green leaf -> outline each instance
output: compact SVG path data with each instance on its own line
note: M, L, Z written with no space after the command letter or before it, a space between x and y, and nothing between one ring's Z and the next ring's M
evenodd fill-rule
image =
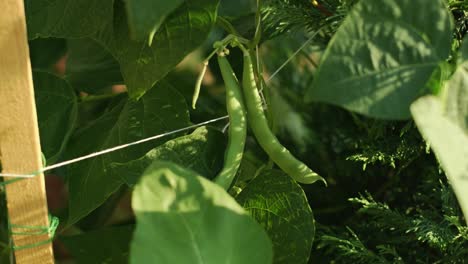
M455 124L468 134L468 60L466 62L460 65L457 69L445 88L444 100L445 112L446 116Z
M172 162L181 166L192 170L211 179L220 171L223 161L224 151L226 143L223 136L219 131L205 127L200 127L191 134L174 139L150 151L142 158L123 164L115 163L111 164L112 169L119 171L125 171L122 177L129 186L134 186L146 168L155 161L167 161Z
M34 39L39 37L78 38L90 37L98 33L106 24L111 23L113 15L113 6L114 0L102 0L98 1L92 0L24 0L27 20L28 35L29 39Z
M123 83L123 78L120 72L120 66L113 56L94 40L90 39L73 39L68 41L68 54L66 72L66 77L75 89L89 93L96 93L97 90L104 87Z
M101 1L89 0L70 0L66 1L50 0L25 0L29 38L44 37L77 38L91 37L98 42L109 51L118 62L131 98L139 98L157 82L165 77L169 71L175 67L183 58L205 41L216 19L218 0L198 0L186 1L168 17L155 35L151 47L145 42L133 41L130 37L124 3L120 1L105 0Z
M411 107L411 111L418 128L421 133L433 150L446 174L457 197L468 224L468 181L468 80L468 62L459 67L452 78L447 85L446 90L446 94L443 99L432 96L426 96L416 101Z
M46 39L36 39L29 42L29 49L32 69L36 69L51 70L52 66L66 53L66 41L63 39L48 38Z
M149 39L150 46L155 33L157 32L168 15L172 12L184 2L184 0L174 0L170 1L162 0L157 1L151 0L126 0L127 11L130 28L135 39L142 41L146 41Z
M468 61L468 34L463 40L462 44L460 48L459 55L459 61L458 63L460 64L466 61Z
M260 225L253 220L236 201L219 186L193 172L168 162L156 162L148 168L134 190L132 201L132 206L137 218L137 224L132 243L130 261L135 264L144 263L191 263L216 264L221 263L242 264L246 263L267 264L272 263L272 245L267 235Z
M437 66L448 57L451 45L453 24L451 15L447 9L445 1L441 0L435 0L428 4L426 0L362 0L356 4L331 41L324 55L313 85L308 91L306 99L310 101L315 100L331 103L362 114L378 118L393 119L406 119L410 117L409 106L417 97L425 93L424 86Z
M67 248L75 258L75 263L78 264L101 263L124 264L128 263L130 244L134 226L124 226L120 227L114 227L97 230L73 236L62 236L58 239L64 243Z
M35 97L37 108L38 122L40 134L41 148L49 164L56 162L65 147L72 132L73 127L77 117L77 99L73 90L66 81L52 74L44 72L34 71L33 76L35 92Z
M138 42L130 40L127 22L124 7L118 1L116 4L112 28L108 28L101 33L96 39L110 50L121 66L122 73L130 94L131 98L138 98L154 85L154 83L161 79L172 69L189 53L203 43L208 35L215 20L217 5L217 1L209 0L194 0L185 2L166 19L164 24L155 35L151 47L145 42Z
M69 158L79 157L87 154L119 145L136 141L141 139L184 127L189 123L187 107L184 98L167 83L163 81L138 101L129 100L125 97L118 101L113 108L82 129L77 131L70 142ZM69 187L70 195L68 224L72 224L88 214L100 205L113 193L120 187L123 182L122 177L126 171L117 172L109 167L112 162L125 163L139 158L154 147L167 141L170 137L160 139L130 147L72 165L69 170Z
M300 186L287 175L280 171L273 170L263 172L248 184L246 188L241 192L237 198L238 202L265 228L273 243L274 253L274 263L294 263L299 264L308 262L315 234L315 222L313 214L304 192Z

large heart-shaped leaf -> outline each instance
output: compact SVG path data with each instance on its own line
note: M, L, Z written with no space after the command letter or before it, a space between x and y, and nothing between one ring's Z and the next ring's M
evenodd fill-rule
M52 74L38 71L34 71L33 75L39 127L41 143L41 148L46 158L48 163L55 163L64 149L72 132L73 126L77 116L77 100L73 90L66 81Z
M265 228L273 243L274 251L274 263L297 263L295 264L307 263L309 258L315 233L315 223L313 214L304 192L300 186L287 175L280 171L274 170L263 172L248 184L246 188L241 192L237 198L239 202L252 216L256 220Z
M260 225L254 221L234 199L219 186L191 171L182 168L174 164L165 162L155 162L148 168L135 188L132 199L132 206L137 218L137 224L131 247L131 255L130 259L133 264L147 263L174 264L172 263L215 264L223 263L240 264L250 263L261 264L272 264L272 245L266 233Z
M210 31L216 19L218 0L200 0L186 1L167 17L164 23L156 33L150 47L146 41L142 42L132 40L129 32L125 7L123 1L104 0L100 1L90 0L25 0L29 38L46 37L73 38L81 38L90 37L97 41L109 51L118 62L131 98L139 98L157 82L162 79L173 68L189 53L203 43Z
M405 119L410 117L409 106L417 97L425 93L424 88L432 73L442 61L448 57L451 45L453 22L444 0L434 0L429 3L425 0L361 0L356 4L331 41L324 55L312 87L308 90L307 99L327 102L341 106L347 109L373 117L391 119Z
M151 136L186 126L189 122L186 102L182 96L167 83L163 81L138 101L129 100L125 97L112 108L86 127L76 132L70 143L69 158L77 157L119 145L136 141ZM68 224L72 224L85 216L104 202L110 195L116 191L123 182L121 175L125 174L125 168L117 172L109 167L112 162L125 163L139 158L151 149L169 139L169 137L134 146L105 155L78 163L70 166L69 179L70 200Z
M173 0L169 1L165 0L126 0L127 11L130 28L135 39L142 41L149 40L150 45L154 36L168 15L184 2L184 0Z
M222 166L224 151L224 146L226 143L223 136L219 131L205 127L200 127L191 134L174 139L150 151L143 157L125 164L115 163L111 164L113 169L126 172L122 176L124 180L129 186L133 186L148 166L155 161L167 161L172 162L181 166L192 170L211 179L219 172Z

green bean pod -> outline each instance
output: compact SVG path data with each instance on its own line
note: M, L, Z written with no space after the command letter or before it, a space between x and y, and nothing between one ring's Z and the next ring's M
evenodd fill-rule
M192 108L195 109L196 109L196 104L199 97L200 92L202 83L208 67L208 61L204 61L202 70L197 79L193 96L192 101Z
M306 184L311 184L318 180L322 181L326 184L325 180L306 165L294 157L278 140L269 127L268 122L263 110L262 101L257 86L251 56L248 51L244 49L244 55L243 78L242 84L244 92L247 112L247 118L250 126L259 144L274 162L285 172L292 177L295 181Z
M246 117L245 108L239 83L231 66L224 54L220 54L218 57L218 62L226 88L226 104L229 117L230 120L228 140L228 145L225 153L224 166L220 173L216 177L214 181L225 189L229 189L232 184L235 177L240 166L243 155L246 137Z

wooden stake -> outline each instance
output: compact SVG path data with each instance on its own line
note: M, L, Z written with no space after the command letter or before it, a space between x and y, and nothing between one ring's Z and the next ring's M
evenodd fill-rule
M28 46L24 7L24 0L0 0L0 7L0 139L0 160L4 172L17 173L27 173L40 169L42 165L37 119ZM49 222L44 179L42 174L33 178L16 182L6 186L7 204L9 217L11 225L32 226L48 226ZM45 264L54 263L52 247L51 242L46 244L27 249L15 250L16 264ZM48 234L42 235L13 235L12 238L15 246L25 246L48 240Z

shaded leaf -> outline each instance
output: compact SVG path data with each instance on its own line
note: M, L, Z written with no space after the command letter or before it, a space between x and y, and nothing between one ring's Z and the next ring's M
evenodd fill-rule
M116 3L114 15L114 21L110 28L104 30L95 38L101 43L110 50L121 66L122 73L130 94L131 98L138 98L154 85L154 83L161 79L185 57L189 53L203 43L211 29L215 21L217 2L212 0L196 0L185 2L166 19L164 24L155 35L151 47L145 42L139 42L130 40L126 14L124 8L120 2Z
M138 101L134 101L124 97L116 100L113 108L88 125L75 133L70 144L68 158L73 158L119 145L136 141L151 136L183 127L188 125L188 115L187 106L182 96L170 86L167 82L163 81ZM69 180L70 199L68 224L72 224L88 214L100 205L113 193L118 189L123 182L122 177L126 171L116 172L109 167L112 162L125 163L139 158L156 146L171 139L169 137L130 147L88 160L71 165L68 176Z
M211 179L218 173L222 166L224 151L224 147L226 143L221 132L205 127L200 127L191 134L174 139L150 151L142 158L123 164L115 163L111 164L112 168L117 171L126 171L122 176L124 180L129 186L133 186L138 180L147 167L155 161L168 161L192 170Z
M274 263L295 263L299 264L308 262L315 234L315 222L313 214L303 190L292 178L278 170L272 170L268 171L264 171L249 183L245 189L241 192L237 198L238 202L265 228L273 243L274 251Z
M410 117L409 106L417 97L425 93L424 86L437 66L448 57L451 45L453 22L445 2L441 0L435 0L428 4L426 0L362 0L356 4L331 41L324 55L312 87L308 90L307 99L327 102L341 106L347 109L373 117L391 119L405 119ZM438 23L428 23L428 17Z
M267 235L260 225L253 220L236 201L219 186L191 171L182 168L174 164L165 162L155 162L148 168L135 188L132 199L132 206L136 214L137 224L131 247L131 263L159 263L163 264L184 263L216 264L220 263L243 264L248 263L263 264L272 263L272 248L271 243Z
M73 236L64 236L60 237L60 241L64 243L67 248L75 258L76 264L104 263L115 264L127 264L129 256L130 244L134 226L123 226L121 227L114 227L97 230Z
M142 41L149 41L151 43L155 32L157 32L161 25L168 15L184 2L184 0L174 0L170 1L162 0L157 1L151 0L126 0L127 11L130 28L135 39Z
M173 68L189 53L203 43L215 22L218 2L214 0L200 0L186 1L168 17L155 35L151 47L145 42L140 42L131 40L127 22L127 18L124 5L121 1L105 0L101 1L87 0L70 0L66 1L50 0L26 0L25 4L28 24L28 34L31 39L39 37L78 38L91 37L107 49L118 62L131 98L139 98L157 82L162 79Z
M46 39L36 39L29 42L29 49L32 69L37 69L50 70L53 65L66 53L66 41L63 39L48 38Z
M90 39L74 39L72 40L68 40L68 54L66 72L66 77L75 89L89 93L96 93L97 90L104 87L123 83L123 78L120 72L120 66L113 56L94 40Z
M133 41L130 37L124 3L120 1L106 0L101 1L87 0L69 0L65 1L49 0L25 0L29 39L40 37L76 38L90 37L97 41L107 49L118 62L131 98L139 98L157 82L162 79L173 68L189 53L203 43L215 22L218 2L214 0L204 0L186 1L168 17L155 35L151 46L146 42Z
M52 74L44 72L34 71L33 77L39 129L40 133L41 148L49 164L56 162L65 147L72 132L73 127L77 117L77 99L73 90L66 81Z
M90 37L102 30L105 25L112 22L113 12L113 6L114 0L102 0L98 1L90 0L24 0L27 21L28 35L29 39L34 39L39 37L78 38Z

